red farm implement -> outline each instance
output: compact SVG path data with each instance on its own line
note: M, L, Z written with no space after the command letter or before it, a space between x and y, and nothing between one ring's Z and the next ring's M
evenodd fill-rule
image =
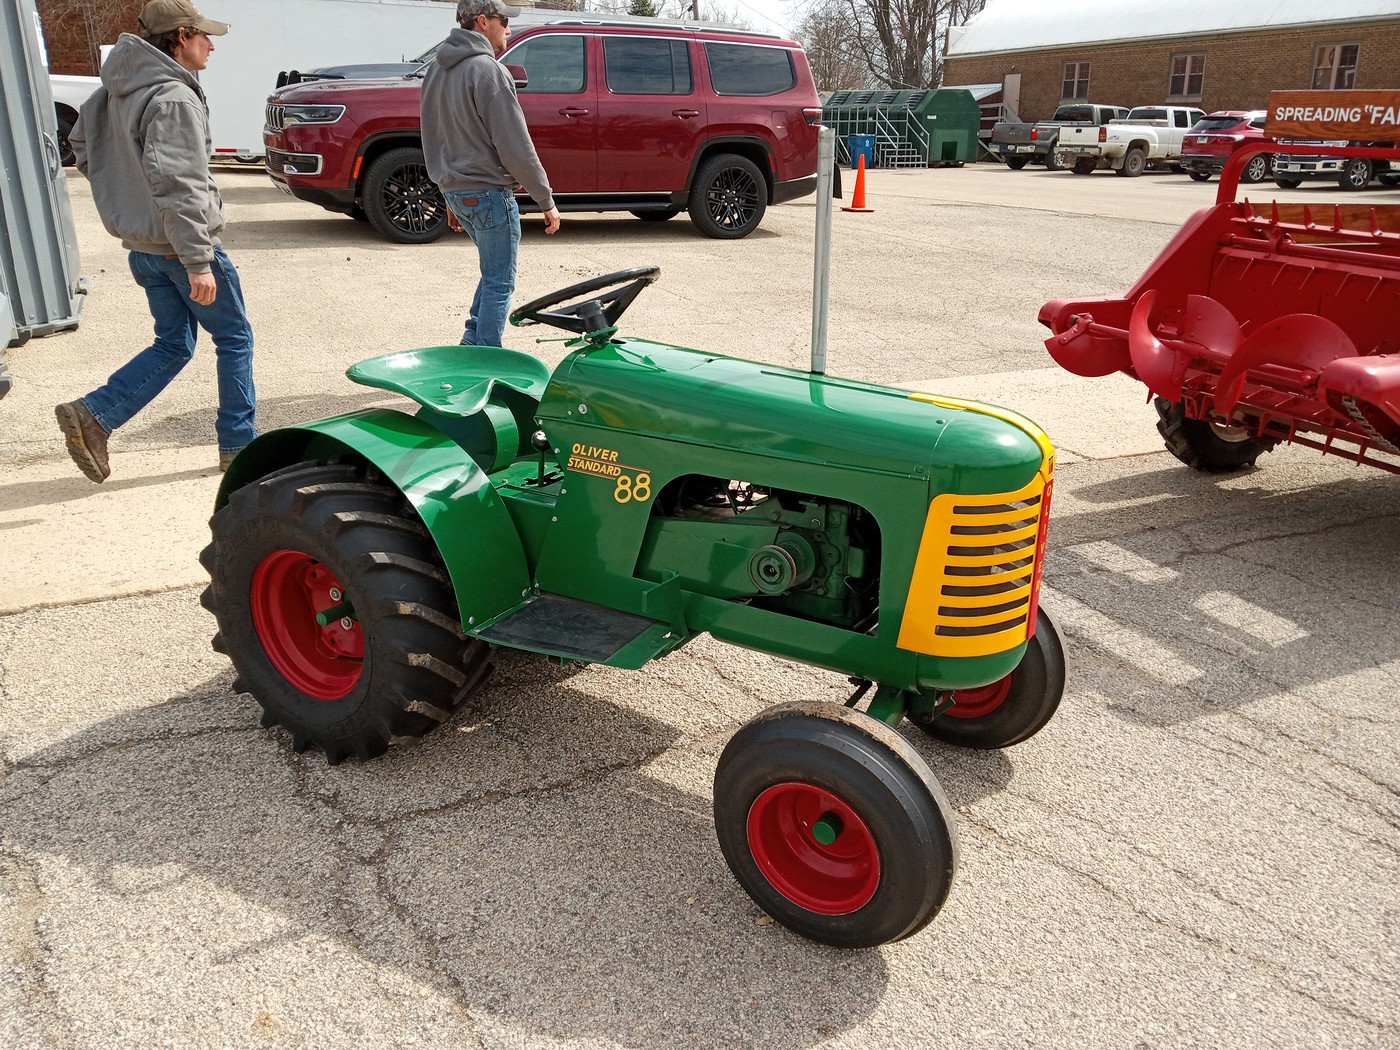
M1400 148L1270 145L1251 146L1235 154L1223 173L1216 204L1193 215L1129 291L1120 297L1051 300L1042 307L1038 319L1054 333L1045 346L1059 365L1081 376L1101 376L1120 371L1143 382L1154 396L1168 450L1194 468L1216 472L1252 465L1260 453L1280 443L1296 443L1400 474L1400 298L1400 204L1258 203L1234 200L1240 173L1251 156L1262 151L1365 156L1400 171Z

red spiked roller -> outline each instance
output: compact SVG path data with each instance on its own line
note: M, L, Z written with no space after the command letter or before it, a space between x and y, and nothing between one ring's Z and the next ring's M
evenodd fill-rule
M858 161L856 178L851 205L841 207L844 212L873 212L874 209L866 206L865 193L865 153L861 152L858 157Z

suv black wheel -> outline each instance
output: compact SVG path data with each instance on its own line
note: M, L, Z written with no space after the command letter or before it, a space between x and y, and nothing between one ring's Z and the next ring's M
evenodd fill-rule
M62 167L68 167L75 165L76 159L70 140L71 133L76 121L76 116L69 117L63 107L56 110L57 118L58 145Z
M1364 189L1370 182L1373 174L1373 165L1368 158L1348 158L1339 175L1338 181L1341 188L1352 190Z
M744 237L758 227L767 208L768 190L763 174L753 162L739 155L719 155L708 160L699 169L689 195L689 210L692 221L703 234L714 238L733 239Z
M360 203L370 224L385 237L395 242L417 244L433 242L445 234L448 228L446 203L436 185L428 175L422 150L412 147L399 147L386 152L373 161L362 184Z
M1056 172L1065 170L1066 165L1057 153L1052 144L1052 147L1048 150L1044 160L1044 166L1049 171Z

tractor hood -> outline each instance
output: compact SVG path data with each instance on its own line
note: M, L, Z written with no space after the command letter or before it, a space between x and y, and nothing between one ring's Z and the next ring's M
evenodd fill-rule
M580 350L558 367L539 407L540 419L564 422L568 428L600 428L726 448L756 455L930 479L965 492L996 492L1018 488L1040 471L1054 452L1042 432L1026 419L983 406L630 338L601 348Z

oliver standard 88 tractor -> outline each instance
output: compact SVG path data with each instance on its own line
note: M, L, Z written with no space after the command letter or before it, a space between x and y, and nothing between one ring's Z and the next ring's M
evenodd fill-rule
M573 333L572 351L552 373L535 357L499 348L437 347L392 354L351 367L352 380L412 397L417 413L372 409L263 434L236 459L223 483L204 560L213 580L204 601L218 619L217 647L233 659L236 690L251 693L264 708L264 724L284 726L298 751L318 746L330 762L381 755L395 738L421 735L443 722L485 680L492 646L510 647L561 660L638 669L702 634L850 676L851 701L783 704L763 712L733 735L717 765L713 803L720 848L739 882L771 916L804 935L838 946L869 946L909 936L933 918L950 889L958 849L950 809L927 763L894 728L905 718L942 741L989 749L1027 739L1053 716L1065 681L1061 643L1037 600L1055 455L1035 424L999 409L724 357L616 334L617 319L659 270L651 266L595 278L517 309L513 323L549 323Z

